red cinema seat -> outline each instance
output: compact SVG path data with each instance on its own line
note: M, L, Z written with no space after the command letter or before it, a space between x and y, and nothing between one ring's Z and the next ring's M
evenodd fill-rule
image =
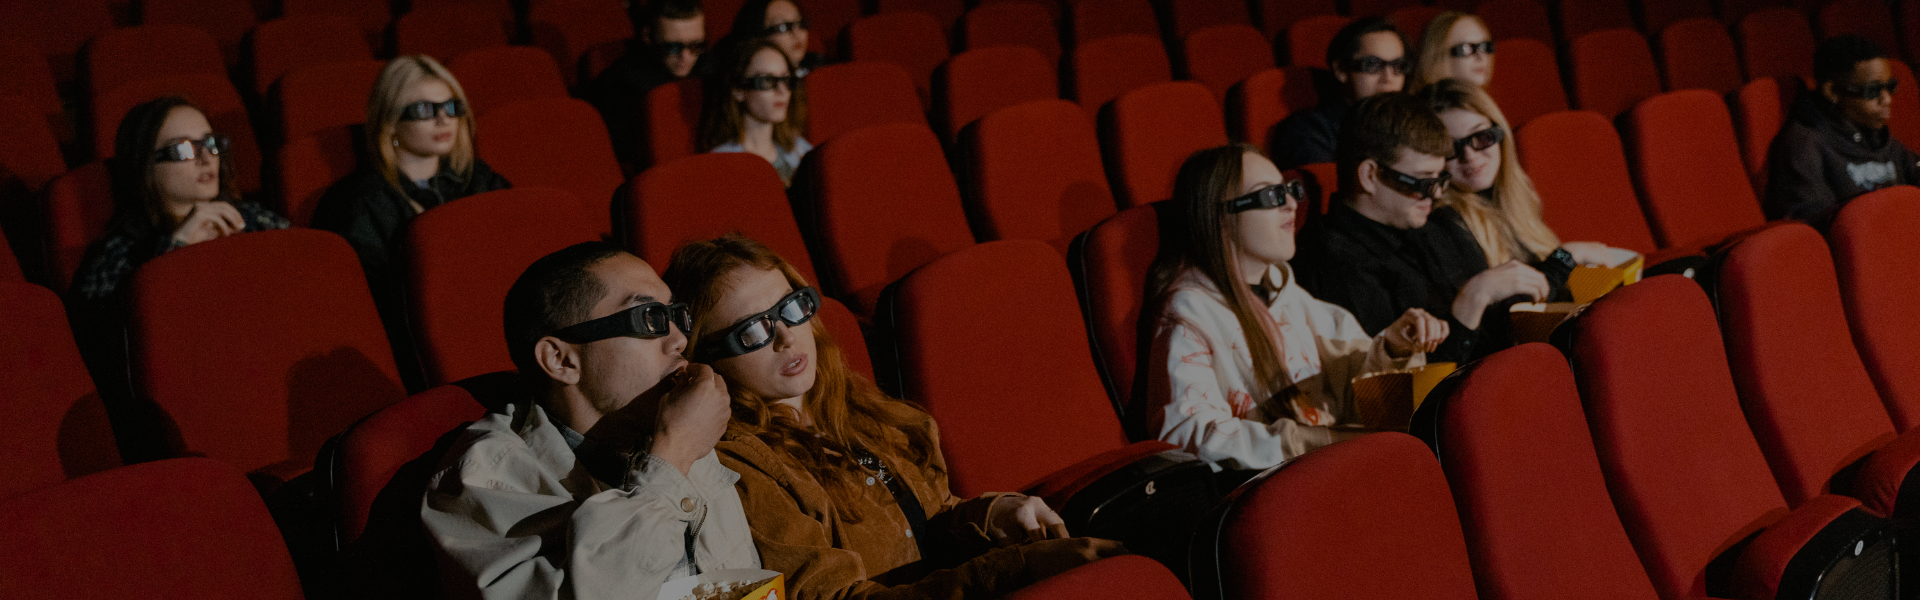
M1902 484L1920 460L1920 433L1898 436L1889 415L1893 409L1906 414L1916 407L1884 405L1855 347L1846 319L1831 252L1817 231L1805 224L1788 222L1744 237L1717 255L1716 304L1734 378L1749 423L1790 505L1799 505L1827 492L1856 498L1872 512L1910 523L1910 499L1901 497Z
M1817 15L1818 35L1822 40L1844 34L1855 34L1873 41L1891 56L1898 57L1902 47L1899 43L1894 16L1888 2L1871 0L1825 0Z
M1271 46L1258 30L1246 25L1222 25L1195 31L1183 39L1179 54L1179 70L1182 78L1201 83L1213 91L1218 101L1225 102L1231 88L1255 74L1275 68Z
M490 112L479 123L477 152L496 171L516 186L544 186L568 190L585 210L584 215L599 233L611 233L611 203L615 190L625 179L612 149L612 144L597 110L583 101L570 98L538 98L518 101Z
M298 600L303 598L300 580L281 535L261 498L234 468L206 458L185 458L145 463L108 471L14 498L0 507L0 595L21 598L57 597L83 600L136 597L176 600Z
M1090 117L1096 116L1103 105L1134 89L1172 80L1171 66L1166 52L1157 38L1141 35L1118 35L1084 43L1073 49L1065 80L1073 99L1080 104Z
M943 32L950 30L966 10L966 4L961 0L875 0L874 4L877 9L876 14L887 14L903 12L921 12L933 17Z
M1355 18L1373 16L1385 16L1397 10L1420 5L1419 0L1349 0L1349 14Z
M1319 449L1265 472L1240 487L1205 518L1194 542L1192 585L1197 599L1308 597L1312 598L1431 599L1471 600L1477 597L1461 524L1440 466L1423 443L1405 434L1388 432L1364 436Z
M1420 49L1425 31L1431 21L1446 10L1442 8L1431 6L1420 6L1416 5L1400 8L1393 11L1387 16L1388 20L1402 35L1408 48Z
M500 46L470 51L457 57L448 67L457 79L478 116L521 100L566 98L568 88L561 70L555 63L551 54L543 50L529 47Z
M1547 9L1543 3L1532 0L1488 0L1478 4L1473 12L1485 23L1492 36L1501 43L1499 50L1503 63L1509 48L1506 44L1515 38L1524 38L1547 44L1554 43L1553 30Z
M135 386L164 413L166 422L151 424L180 446L168 449L175 455L205 455L249 472L266 489L309 471L326 440L364 416L405 397L401 379L357 257L340 237L317 230L281 230L240 234L178 249L149 261L136 272L132 288L129 332Z
M406 9L409 13L415 11L440 11L446 9L456 9L465 11L491 15L500 21L501 25L510 31L516 26L517 18L516 3L511 0L410 0Z
M1646 40L1635 30L1620 28L1596 31L1583 35L1571 43L1571 64L1576 102L1581 109L1594 111L1610 117L1623 113L1640 100L1662 93L1659 75Z
M910 75L900 65L879 61L859 61L825 66L815 70L804 81L808 96L808 140L817 146L843 133L870 126L889 123L907 123L927 126L927 120Z
M1920 85L1908 64L1897 59L1888 59L1889 67L1895 80L1899 81L1899 86L1894 93L1893 105L1909 107L1920 106L1920 90L1914 86ZM1910 115L1900 118L1904 113L1896 112L1894 117L1889 120L1888 125L1894 138L1900 140L1905 146L1909 141L1920 145L1920 119Z
M501 300L512 283L537 259L574 244L598 239L591 220L578 209L570 193L554 188L518 187L475 195L425 212L408 223L405 237L407 249L407 295L411 329L431 385L439 385L490 372L514 369L504 342Z
M250 38L252 92L259 97L265 97L274 84L284 75L304 68L331 63L373 60L373 54L357 25L349 15L320 14L301 17L286 17L261 24L255 28Z
M1672 25L1679 22L1699 18L1714 19L1714 9L1709 0L1636 0L1635 4L1642 21L1642 31L1653 32L1664 32ZM1724 23L1720 32L1725 35Z
M1661 247L1700 246L1713 243L1732 233L1762 224L1765 220L1740 158L1740 151L1725 104L1717 94L1702 90L1682 90L1642 101L1627 117L1624 135L1643 209Z
M33 102L18 96L0 95L0 139L12 140L6 147L0 149L0 170L6 177L17 179L28 192L40 191L47 183L65 172L66 165L54 133L48 129L48 122L44 115L38 112Z
M994 111L1026 102L1059 98L1058 75L1053 62L1030 46L998 46L967 51L952 58L935 74L935 117L940 123L943 139L953 141L965 126ZM988 6L1025 5L1021 3L1003 3Z
M1160 36L1160 28L1152 6L1148 0L1079 0L1070 3L1070 39L1075 47L1109 37L1132 35Z
M1740 87L1730 98L1739 139L1741 155L1756 194L1764 193L1768 173L1767 164L1769 151L1773 139L1785 123L1787 112L1801 90L1799 80L1789 77L1772 76L1757 78Z
M158 98L177 95L185 97L197 105L211 123L214 131L231 138L231 147L222 158L232 160L236 188L245 195L261 191L262 156L244 100L224 75L202 73L187 75L164 76L125 83L93 98L94 149L97 157L111 157L118 126L128 111L139 104Z
M702 82L698 79L689 78L666 83L649 90L640 109L643 113L644 141L642 166L661 164L697 153L696 138L704 95ZM811 90L817 87L819 72L815 71L805 85ZM810 94L809 101L810 108L818 106L817 94ZM817 109L809 121L818 124ZM818 144L819 138L810 138L811 142Z
M1920 425L1920 350L1905 341L1920 333L1920 319L1905 308L1915 282L1912 278L1892 276L1903 253L1917 246L1911 228L1920 224L1920 188L1898 186L1858 196L1842 207L1828 234L1843 301L1854 344L1897 430L1907 432Z
M1279 39L1293 23L1311 17L1337 14L1336 3L1332 0L1257 0L1249 4L1254 10L1256 23L1269 39Z
M180 25L194 27L206 32L217 42L228 65L238 64L243 39L256 23L256 15L251 0L140 0L141 21L142 25Z
M1327 50L1339 30L1351 22L1350 18L1338 15L1327 14L1302 19L1293 23L1284 33L1287 60L1289 65L1323 69L1331 68L1326 62Z
M1742 412L1710 303L1698 284L1678 275L1662 275L1616 290L1587 307L1571 324L1569 348L1594 445L1614 503L1642 564L1662 598L1741 598L1810 597L1826 588L1870 590L1888 584L1887 522L1866 513L1854 499L1828 495L1813 497L1791 513ZM1789 569L1789 561L1830 566L1826 569Z
M384 45L384 34L393 13L388 0L280 0L281 17L302 17L320 15L338 15L352 18L361 36L376 48Z
M45 220L46 243L51 270L49 278L56 289L68 290L90 244L105 236L114 211L110 176L103 162L96 161L77 168L51 181L43 195L42 214Z
M944 27L929 14L917 10L880 14L855 21L846 32L850 60L891 62L904 68L912 78L924 106L929 103L931 96L931 81L934 70L949 58L949 48Z
M1007 596L1005 600L1102 600L1121 597L1142 600L1190 600L1188 593L1178 578L1164 566L1151 559L1135 555L1125 555L1097 561L1036 582Z
M1109 178L1121 205L1131 207L1172 197L1174 176L1180 165L1192 152L1227 144L1227 137L1218 103L1204 86L1191 82L1170 82L1145 87L1129 92L1113 102L1102 114L1100 123Z
M0 325L0 406L11 415L12 431L0 444L0 498L57 484L65 480L121 466L121 461L104 406L76 345L58 294L15 278L0 280Z
M0 229L0 280L25 280L25 274L23 264L18 258L11 244L6 239L4 229Z
M1127 209L1104 220L1075 239L1068 258L1090 334L1091 347L1100 376L1132 439L1148 439L1152 436L1142 431L1145 396L1140 393L1145 382L1136 366L1145 359L1140 341L1151 337L1157 317L1143 318L1149 271L1159 249L1163 231L1172 226L1175 218L1170 203L1163 202Z
M288 72L281 79L274 91L279 112L280 134L285 141L305 136L363 123L366 117L366 105L374 84L384 67L384 61L366 60L315 65Z
M1654 600L1658 597L1617 515L1566 357L1546 344L1527 344L1497 353L1467 367L1428 397L1431 430L1416 424L1414 433L1428 440L1443 467L1462 521L1477 585L1484 599L1509 600L1540 597ZM1571 538L1581 540L1577 547L1563 542Z
M998 110L985 116L964 132L960 146L970 175L964 179L967 210L977 238L983 241L1003 239L1032 239L1045 241L1064 253L1072 238L1114 212L1117 206L1106 182L1096 133L1082 111L1070 102L1055 99L1036 101Z
M1816 41L1805 14L1792 8L1774 7L1752 11L1739 21L1737 33L1745 73L1749 80L1775 76L1796 76L1806 83L1813 80L1812 66Z
M811 282L819 279L777 173L767 161L749 153L709 153L686 157L650 168L633 179L622 191L620 228L629 248L658 269L664 270L675 249L688 242L711 239L736 231L775 250Z
M87 44L84 58L87 74L87 92L96 97L124 85L151 78L175 75L210 74L225 78L226 70L217 43L205 32L197 28L183 25L147 25L135 27L119 28L103 33Z
M1607 29L1624 28L1631 29L1636 27L1631 14L1628 0L1557 0L1553 5L1559 40L1574 41L1591 32Z
M1898 31L1902 40L1907 43L1899 49L1909 58L1920 58L1920 38L1920 5L1916 5L1914 0L1896 0L1895 7ZM1890 54L1896 51L1891 48L1886 48Z
M609 43L620 44L635 34L623 4L617 0L542 0L531 5L528 16L533 42L548 51L570 87L576 83L576 77L580 72L581 57L593 47Z
M1743 82L1733 41L1722 23L1712 18L1693 18L1672 23L1660 32L1660 56L1665 88L1671 90L1699 88L1711 90L1724 95L1739 88Z
M976 50L990 47L1008 45L1028 46L1038 51L1052 65L1057 64L1061 53L1059 30L1052 12L1045 4L1021 0L984 3L969 11L962 20L960 36L966 50Z
M819 145L804 161L792 192L800 198L795 211L818 254L813 256L824 283L857 314L872 315L883 288L908 272L943 255L973 245L957 186L937 140L924 125L893 123L854 130Z
M356 140L348 127L341 127L288 141L277 151L276 164L279 171L277 194L284 214L294 226L305 227L309 225L321 198L332 185L352 172L356 167Z
M1487 83L1486 90L1497 102L1513 127L1522 127L1535 117L1552 112L1567 110L1570 106L1555 52L1547 41L1530 39L1503 39L1499 40L1496 75Z
M1768 8L1783 7L1795 7L1803 10L1817 8L1816 3L1810 0L1721 0L1717 3L1720 19L1732 26L1736 26L1748 15Z
M6 0L0 3L0 13L10 17L0 24L0 35L20 38L34 44L48 62L57 81L73 82L80 72L78 60L83 51L83 46L97 36L112 29L116 23L108 0L70 0L59 2L40 0Z
M731 32L731 27L741 8L746 0L703 0L701 4L704 24L707 34L706 38L710 43L719 41Z
M396 55L426 54L443 63L472 50L508 45L509 35L499 15L475 5L444 3L439 5L424 7L416 6L407 14L399 16L392 25Z
M838 40L849 25L863 16L862 3L858 0L806 0L803 4L803 13L807 18L809 29L809 51L830 55L837 53L842 46Z
M1311 71L1305 67L1288 67L1283 69L1264 70L1247 77L1228 91L1225 102L1229 136L1234 141L1252 144L1267 153L1276 126L1293 112L1312 108L1318 101Z
M9 109L39 116L48 130L61 139L71 141L74 132L64 113L64 102L60 97L53 71L37 46L23 38L13 37L0 37L0 96L18 97L24 106Z
M386 503L403 504L387 497L389 483L403 476L401 471L430 451L441 437L485 416L487 409L468 388L477 384L511 383L517 373L501 372L434 387L372 413L341 434L334 462L328 465L339 499L336 516L341 544L351 548L369 528L370 522ZM421 477L422 488L407 495L404 505L418 522L419 496L424 494L425 477ZM437 463L413 466L431 471L437 469Z
M1566 111L1540 116L1517 131L1516 140L1520 160L1542 199L1542 216L1552 230L1565 240L1590 240L1648 255L1658 248L1636 196L1620 138L1607 118L1590 111Z
M1165 2L1166 13L1169 19L1169 30L1175 39L1183 39L1203 29L1224 26L1253 26L1247 3L1240 0L1174 0Z

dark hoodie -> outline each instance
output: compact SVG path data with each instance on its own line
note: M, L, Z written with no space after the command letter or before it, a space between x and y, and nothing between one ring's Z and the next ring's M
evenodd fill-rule
M1842 204L1863 193L1895 185L1920 183L1920 157L1891 136L1887 128L1865 132L1840 116L1837 108L1808 92L1792 105L1788 120L1772 142L1768 155L1768 183L1763 203L1768 219L1797 218L1824 230Z

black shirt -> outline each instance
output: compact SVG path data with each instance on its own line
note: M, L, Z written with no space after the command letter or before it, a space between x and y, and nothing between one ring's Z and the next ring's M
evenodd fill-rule
M635 164L644 143L643 114L645 98L653 88L679 79L665 65L654 48L639 44L637 39L630 43L625 54L606 69L585 87L581 95L599 111L604 120L619 160L625 165ZM695 64L689 76L695 77L704 76L710 71L709 62L704 55Z
M1788 120L1770 144L1768 162L1769 173L1763 203L1767 219L1800 219L1825 230L1843 204L1861 194L1895 185L1912 185L1920 182L1920 156L1909 150L1884 127L1870 131L1862 130L1838 115L1838 108L1812 94L1802 94L1791 108Z
M1291 114L1276 126L1272 145L1273 161L1279 169L1290 169L1309 164L1334 162L1336 147L1343 120L1349 108L1349 103L1337 100L1324 100L1312 109Z
M481 160L475 157L468 177L462 178L450 168L447 159L442 158L439 171L422 186L402 175L399 190L393 188L378 169L365 165L328 188L316 207L311 226L341 234L355 250L366 273L371 290L384 313L390 313L399 302L397 235L416 214L408 200L419 204L422 210L429 210L444 203L476 194L510 187L510 182L494 172Z

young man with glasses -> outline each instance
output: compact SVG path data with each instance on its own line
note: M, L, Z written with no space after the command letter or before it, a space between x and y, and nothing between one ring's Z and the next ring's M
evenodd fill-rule
M1512 330L1507 311L1514 302L1547 299L1553 291L1545 274L1525 263L1513 261L1492 267L1460 215L1451 208L1435 205L1452 183L1446 160L1455 152L1455 141L1426 103L1407 93L1391 92L1363 100L1351 109L1343 126L1337 152L1341 193L1333 199L1327 216L1313 221L1301 232L1297 256L1292 262L1302 286L1315 297L1350 310L1369 334L1377 334L1411 308L1419 308L1448 322L1449 337L1429 356L1432 361L1466 361L1512 345Z
M1402 91L1410 67L1403 38L1391 23L1380 17L1369 17L1356 20L1340 30L1329 45L1325 59L1339 87L1339 97L1321 99L1313 109L1294 113L1277 125L1270 147L1274 163L1283 170L1308 164L1332 162L1343 118L1352 103L1380 93Z
M586 242L552 253L531 265L507 292L504 320L508 350L526 385L526 395L466 427L443 459L429 485L421 512L426 529L439 551L443 582L452 595L492 598L580 598L651 597L669 579L723 569L757 568L760 563L734 483L740 478L712 453L732 416L725 382L705 365L690 364L683 358L691 316L646 262L607 242Z
M626 53L587 85L583 95L599 110L605 120L617 154L623 163L630 164L640 157L636 154L644 140L640 131L642 106L649 91L658 86L681 79L706 75L709 70L703 58L709 48L703 10L699 0L633 0L628 11L636 35L629 40Z
M1798 99L1790 109L1788 121L1774 138L1768 156L1768 177L1763 204L1769 219L1791 218L1804 220L1824 230L1842 204L1859 195L1885 187L1920 183L1920 157L1892 136L1888 127L1896 84L1886 52L1874 43L1857 35L1841 35L1825 40L1815 52L1815 88Z

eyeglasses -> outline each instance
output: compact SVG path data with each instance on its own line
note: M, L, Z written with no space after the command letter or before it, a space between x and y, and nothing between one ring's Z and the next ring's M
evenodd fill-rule
M1438 199L1451 183L1451 172L1443 171L1435 178L1417 178L1411 175L1397 171L1383 164L1377 164L1378 171L1386 176L1383 180L1390 187L1401 193L1417 199Z
M802 80L802 77L794 75L783 76L769 75L758 75L744 78L738 83L737 87L743 90L766 91L774 89L777 85L785 85L788 90L796 89Z
M1452 57L1461 58L1467 57L1476 54L1483 54L1490 55L1495 53L1495 43L1491 40L1474 43L1463 43L1452 46L1448 49L1449 53Z
M1877 99L1884 93L1889 94L1894 93L1899 83L1895 78L1881 81L1864 84L1838 84L1834 87L1844 95L1858 99L1867 100Z
M1473 133L1453 141L1455 158L1464 158L1465 149L1485 150L1502 142L1506 135L1506 131L1497 125L1493 125L1488 128Z
M685 303L664 304L657 302L648 302L610 315L569 326L554 332L553 336L569 343L582 344L623 336L653 339L664 337L670 334L669 326L679 329L684 334L690 333L692 326L691 314Z
M769 37L797 30L807 30L808 26L806 20L801 20L779 23L768 26L761 31L761 37Z
M210 134L198 140L188 139L170 143L161 147L156 150L155 162L181 162L197 160L202 153L212 156L219 156L228 148L230 140L227 136Z
M1373 56L1364 56L1343 61L1343 66L1347 72L1360 72L1368 74L1379 74L1387 69L1392 69L1395 74L1406 74L1410 63L1403 57L1389 61Z
M465 112L464 103L457 99L451 99L438 103L427 101L414 102L403 107L400 112L400 121L423 121L435 119L436 112L443 114L449 118L457 118L463 116Z
M705 362L748 354L770 345L775 337L775 320L791 327L809 322L816 315L821 303L820 296L814 287L804 287L785 296L766 311L746 317L723 332L718 339L700 345L695 361Z
M1278 208L1286 206L1290 199L1297 200L1305 197L1306 189L1303 181L1296 179L1263 188L1248 194L1233 198L1227 201L1228 213L1238 213L1252 210Z
M691 42L664 42L655 44L654 48L664 57L673 57L685 53L697 56L703 54L707 49L707 42L702 40Z

